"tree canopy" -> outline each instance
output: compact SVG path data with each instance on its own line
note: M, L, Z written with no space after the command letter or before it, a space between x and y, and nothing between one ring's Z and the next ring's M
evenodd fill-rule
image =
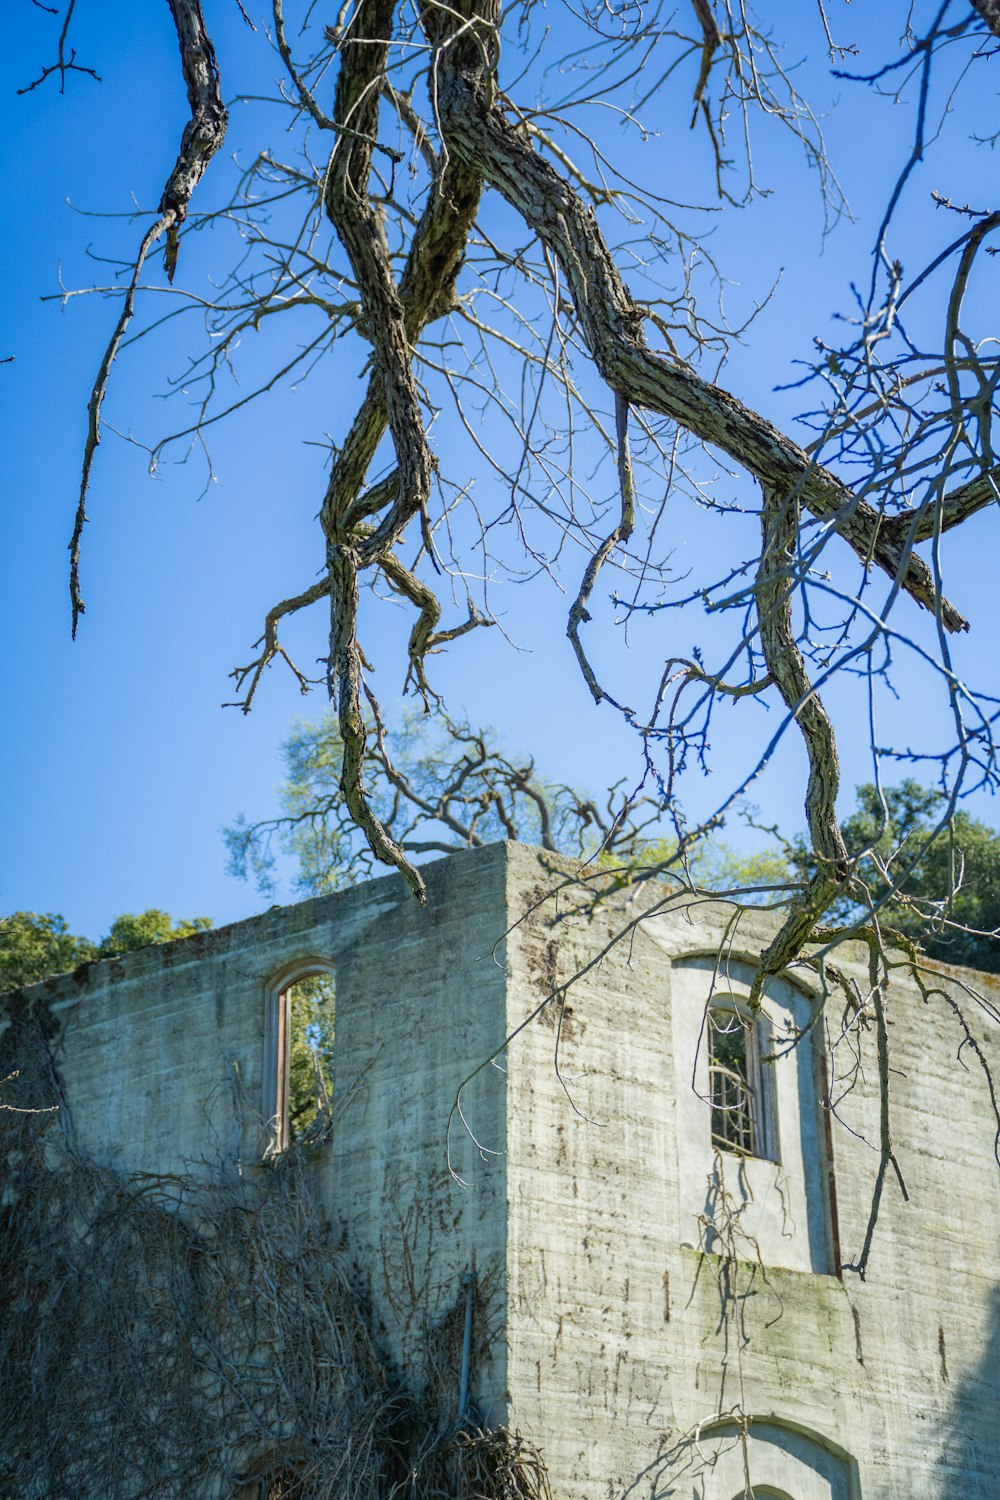
M857 788L857 807L842 824L846 845L858 862L859 878L865 889L865 905L849 892L841 895L832 910L842 921L863 920L870 906L876 907L881 921L907 936L930 956L946 963L963 964L990 972L1000 972L1000 833L960 810L941 824L944 794L908 778L895 787L881 789L870 783ZM791 865L809 876L814 863L807 841L800 837L790 848Z
M82 963L93 961L97 956L97 945L90 940L70 932L62 915L17 911L0 920L0 993L40 981L54 975L71 971Z
M724 827L701 833L678 866L675 843L661 835L655 801L638 807L616 786L600 796L548 781L531 760L512 759L492 733L474 732L465 725L414 720L396 737L391 755L374 752L368 778L379 814L406 854L445 853L503 838L517 839L627 875L667 870L699 891L755 900L779 900L782 890L815 876L816 860L806 835L783 839L776 829L758 829L756 848L727 840ZM865 894L844 890L830 906L830 915L845 925L864 924L873 910L883 925L908 938L932 958L1000 972L1000 833L961 811L941 822L944 794L908 778L889 789L863 783L841 827ZM266 820L237 819L225 832L233 875L254 879L264 894L278 891L278 855L292 859L296 889L313 896L354 883L372 874L371 852L348 814L339 781L341 750L337 717L329 713L316 723L297 722L283 747L285 773L279 815Z
M115 919L106 936L96 942L71 932L62 915L18 911L0 919L0 993L34 983L72 970L81 964L119 956L147 946L189 936L212 927L210 918L200 917L175 921L163 910L148 909L138 914L125 914Z
M387 731L378 723L366 741L365 772L370 798L379 818L407 858L447 853L508 837L582 859L601 854L609 861L638 863L650 846L647 832L659 817L652 799L629 797L619 784L599 797L550 780L538 772L533 758L509 756L492 730L477 730L440 712L432 719L411 715L398 730ZM275 891L275 856L279 850L296 861L295 886L312 895L351 884L374 873L374 855L352 816L341 783L343 748L338 717L330 712L316 723L297 722L283 745L285 777L280 793L281 813L273 819L249 821L241 816L224 831L233 875L254 878L262 892Z

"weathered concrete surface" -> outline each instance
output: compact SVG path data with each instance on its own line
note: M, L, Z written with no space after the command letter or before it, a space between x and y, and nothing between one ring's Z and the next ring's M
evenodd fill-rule
M690 957L719 953L728 912L715 905L668 911L636 924L627 941L611 942L641 911L627 901L573 914L578 901L571 888L511 934L508 947L508 1019L516 1025L555 982L583 976L568 989L556 1069L554 1016L524 1031L508 1054L508 1375L515 1423L540 1441L565 1500L611 1494L732 1498L744 1481L722 1462L700 1479L701 1460L684 1437L734 1408L779 1425L750 1432L781 1433L784 1451L805 1443L804 1455L775 1478L755 1436L759 1480L797 1497L985 1497L1000 1494L1000 1368L996 1244L1000 1190L989 1089L974 1060L955 1061L962 1032L945 1000L927 1006L905 978L894 982L889 997L894 1135L912 1201L888 1183L867 1282L757 1264L751 1247L735 1267L691 1249L691 1208L684 1201L685 1156L698 1136L699 1168L708 1177L709 1109L690 1083L693 1058L673 1058L673 1036L690 1032L690 1016L674 1018L677 1005L704 1011L711 972L700 995L692 989ZM832 1160L842 1258L853 1261L862 1247L877 1160L878 1114L873 1032L862 1036L864 1070L832 1130ZM510 849L508 909L519 912L544 894L544 860L534 850ZM744 919L723 946L731 961L755 956L772 930L763 915ZM996 1046L997 1031L969 1001L965 1010L973 1031ZM859 953L837 957L865 983ZM714 1456L710 1427L700 1446L706 1461ZM830 1475L824 1479L817 1453L828 1454Z
M877 1161L878 1113L873 1031L861 1032L862 1066L827 1139L822 1107L822 1032L780 1062L781 1166L713 1156L703 1066L693 1058L729 912L716 905L651 910L652 895L587 904L565 864L516 845L495 845L428 866L430 909L419 909L396 876L135 955L25 992L16 1003L50 1007L61 1027L56 1053L78 1142L94 1156L130 1170L262 1173L265 993L303 958L333 966L337 985L334 1140L309 1159L315 1194L346 1233L369 1277L382 1338L405 1374L417 1371L435 1327L461 1301L464 1274L475 1271L480 1313L472 1394L485 1421L516 1427L543 1448L557 1500L621 1496L734 1500L745 1474L796 1500L975 1500L1000 1493L1000 1295L996 1253L1000 1186L988 1089L944 998L925 1004L902 972L889 993L894 1135L911 1202L888 1182L867 1283L830 1273L861 1250ZM773 931L764 915L751 915L726 937L729 972L720 980L738 999L745 969ZM765 1003L800 1023L813 1004L810 982L793 978ZM975 1035L995 1047L998 1029L951 983ZM723 1256L699 1249L727 1245L721 1187L743 1208ZM833 1097L847 1082L847 1044L833 1055ZM547 1004L502 1052L502 1043L554 992L566 1001ZM737 1411L754 1418L747 1439L724 1420ZM859 953L837 956L864 983Z

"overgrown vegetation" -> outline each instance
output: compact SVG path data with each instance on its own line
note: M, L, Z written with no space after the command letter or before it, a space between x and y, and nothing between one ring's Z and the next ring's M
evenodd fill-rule
M100 1491L116 1500L186 1500L196 1492L253 1500L545 1500L548 1490L541 1459L517 1434L485 1430L457 1414L462 1316L426 1330L426 1371L419 1389L406 1388L381 1354L367 1289L336 1232L321 1220L301 1180L301 1156L293 1150L274 1166L241 1173L222 1165L209 1177L129 1175L95 1163L73 1146L71 1122L49 1051L51 1020L21 1003L0 1045L0 1157L6 1164L0 1211L0 1493L26 1500L53 1500ZM486 1350L485 1309L479 1308L475 1352Z

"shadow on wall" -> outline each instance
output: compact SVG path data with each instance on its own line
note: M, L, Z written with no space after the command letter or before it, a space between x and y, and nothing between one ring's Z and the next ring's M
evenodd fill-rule
M957 1380L949 1413L941 1425L935 1470L939 1495L961 1495L973 1500L997 1495L997 1413L1000 1408L1000 1288L993 1287L990 1296L984 1351L978 1363L962 1373ZM940 1375L944 1381L950 1378L945 1333L942 1328L939 1332Z
M820 1435L769 1415L738 1422L730 1419L711 1423L679 1439L630 1484L619 1500L711 1500L742 1500L750 1492L759 1500L859 1500L857 1465L842 1448Z

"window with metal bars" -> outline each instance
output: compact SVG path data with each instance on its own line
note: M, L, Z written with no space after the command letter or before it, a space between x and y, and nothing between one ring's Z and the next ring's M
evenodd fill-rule
M712 1143L725 1150L777 1162L779 1158L772 1026L763 1012L754 1019L732 1005L715 1005L708 1012L709 1075Z

